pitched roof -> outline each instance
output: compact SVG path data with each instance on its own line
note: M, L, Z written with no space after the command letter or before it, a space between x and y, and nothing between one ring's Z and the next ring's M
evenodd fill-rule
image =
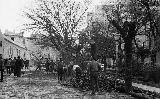
M23 44L15 42L16 41L10 40L12 39L4 35L3 36L4 40L6 40L11 43L15 45L24 49L26 49L26 48Z

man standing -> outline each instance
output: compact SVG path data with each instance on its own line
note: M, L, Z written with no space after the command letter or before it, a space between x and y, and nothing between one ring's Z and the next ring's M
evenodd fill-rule
M100 65L99 64L96 60L92 59L92 60L89 64L89 69L90 79L91 83L89 84L91 84L92 94L95 94L96 90L97 92L99 88L98 87L98 73L100 69Z
M71 61L68 67L68 77L71 78L73 77L73 68L74 64L73 66L73 61Z
M1 77L0 82L3 82L3 78L4 66L4 62L2 58L2 54L0 54L0 65Z
M50 67L50 72L53 73L55 66L55 64L53 60L51 60Z
M14 73L15 64L16 60L16 58L15 56L13 60L11 60L11 72Z
M67 79L68 72L68 68L67 65L63 65L63 80L66 81Z
M7 73L8 74L10 75L11 73L11 58L7 59L6 67Z
M48 57L45 64L47 75L49 72L49 71L50 67L49 69L50 63Z
M21 61L20 56L18 56L15 64L15 76L20 77L21 75L21 69L23 66L22 59Z
M75 65L77 66L74 65L74 66L73 70L74 68L76 81L76 86L79 87L81 78L81 71L82 71L79 65Z
M62 82L63 74L63 64L61 59L59 60L58 61L58 68L57 66L58 79L59 82Z
M43 66L43 64L41 60L37 62L37 66L36 70L37 70L41 71Z
M25 70L28 69L27 66L27 61L25 57L24 60L24 66Z

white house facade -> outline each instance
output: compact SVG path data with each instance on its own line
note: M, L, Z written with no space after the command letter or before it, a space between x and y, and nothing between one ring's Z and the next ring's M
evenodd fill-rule
M12 58L20 56L23 60L25 58L29 60L29 55L28 57L29 54L27 50L24 45L23 45L12 40L11 37L3 35L1 31L0 36L0 42L1 42L0 46L1 44L0 49L0 54L2 54L3 58Z

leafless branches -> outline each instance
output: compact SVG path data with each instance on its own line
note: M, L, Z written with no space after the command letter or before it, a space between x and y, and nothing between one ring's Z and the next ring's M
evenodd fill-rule
M67 0L37 0L36 2L37 6L34 8L29 9L28 11L24 11L25 16L30 19L32 23L30 24L26 24L25 26L26 28L24 29L28 29L40 31L42 32L37 32L41 34L41 36L42 36L40 41L39 44L43 44L42 45L55 47L56 49L60 51L60 50L65 48L72 45L70 44L75 41L75 38L72 36L75 35L78 28L80 28L81 23L82 24L85 17L85 14L88 9L88 7L79 2L75 1ZM86 4L89 2L87 0L83 3Z

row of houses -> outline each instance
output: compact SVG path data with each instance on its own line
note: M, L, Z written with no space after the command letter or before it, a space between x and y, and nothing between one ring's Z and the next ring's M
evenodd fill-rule
M35 38L31 36L32 37L23 37L23 33L19 33L19 34L13 32L5 31L5 33L2 33L0 30L0 53L4 59L8 58L12 58L20 56L23 60L24 59L30 60L30 64L33 65L35 61L36 60L40 60L42 58L49 58L55 61L57 58L59 54L55 49L49 47L45 48L42 49L40 46L36 45L35 44L36 39L39 39L37 38Z

